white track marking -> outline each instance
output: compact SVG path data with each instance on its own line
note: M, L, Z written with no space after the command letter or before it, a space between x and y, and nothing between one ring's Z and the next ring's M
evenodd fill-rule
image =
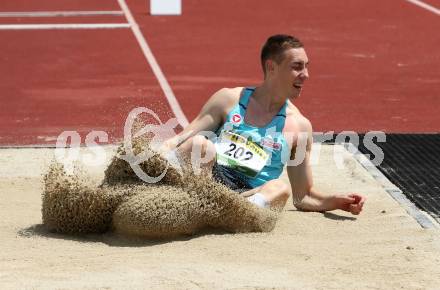
M125 1L126 0L118 0L119 5L124 12L128 22L130 23L133 32L153 72L158 80L161 87L170 105L172 110L178 121L182 127L186 127L188 125L188 121L181 108L171 88L164 75L143 35L139 27L131 13Z
M0 12L0 18L13 17L62 17L83 16L91 16L114 15L124 15L123 11L43 11L39 12Z
M113 29L126 28L130 28L130 24L126 23L103 23L101 24L6 24L0 25L0 30L41 30L62 29Z
M435 7L418 0L406 0L406 1L418 6L427 10L434 13L434 14L439 15L440 15L440 9L439 9Z

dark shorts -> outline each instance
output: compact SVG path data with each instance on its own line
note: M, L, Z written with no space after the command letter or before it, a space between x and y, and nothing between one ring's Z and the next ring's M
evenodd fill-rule
M240 193L253 189L249 184L238 175L237 176L236 172L224 166L215 163L212 170L213 176L216 181L225 185L229 188L239 193Z

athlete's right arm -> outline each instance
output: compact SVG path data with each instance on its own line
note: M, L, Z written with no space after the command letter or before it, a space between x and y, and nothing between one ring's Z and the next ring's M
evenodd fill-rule
M234 98L234 89L223 88L213 94L203 107L195 119L186 127L180 133L164 142L165 147L169 149L175 148L188 139L196 135L202 131L208 131L215 132L223 122L227 113L233 104Z

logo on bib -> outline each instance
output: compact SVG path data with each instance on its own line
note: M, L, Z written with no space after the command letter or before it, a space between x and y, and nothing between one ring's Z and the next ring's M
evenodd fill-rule
M272 139L268 138L264 138L261 142L260 144L265 147L274 149L275 150L279 151L281 148L281 144L277 142L274 142Z
M240 115L238 114L234 114L232 117L232 122L236 124L241 122L241 118L242 119Z

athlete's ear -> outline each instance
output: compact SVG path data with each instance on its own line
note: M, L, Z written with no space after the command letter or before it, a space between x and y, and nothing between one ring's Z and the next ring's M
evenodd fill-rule
M268 74L273 72L275 68L275 64L273 60L269 59L265 61L267 62L265 64L266 68L266 73L268 73Z

